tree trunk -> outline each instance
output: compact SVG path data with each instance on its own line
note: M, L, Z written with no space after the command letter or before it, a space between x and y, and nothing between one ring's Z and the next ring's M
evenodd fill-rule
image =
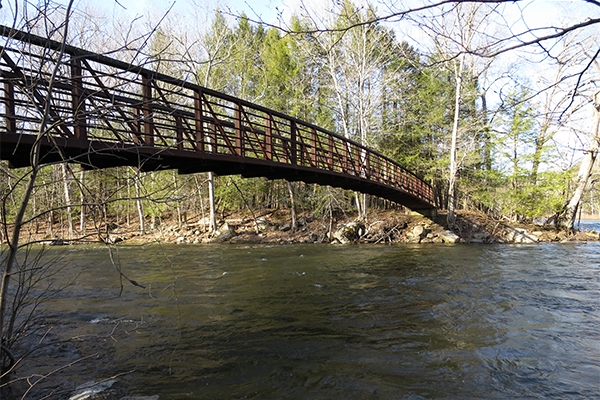
M464 55L460 56L459 64L455 72L456 76L456 80L455 109L451 142L450 155L449 188L448 186L448 207L447 224L450 226L455 224L455 207L456 201L455 197L456 187L456 179L458 171L457 156L457 141L459 124L462 84L462 74L464 66Z
M137 168L134 177L134 185L136 197L136 201L139 221L139 231L141 235L145 235L145 226L143 206L141 196L141 192L139 180L140 178L139 168L138 170Z
M172 171L172 172L174 187L176 202L176 206L178 221L178 226L182 226L183 222L182 213L181 201L179 197L179 191L177 179L177 174L175 170Z
M291 182L287 181L288 190L290 197L291 220L291 226L292 232L295 232L298 228L297 215L296 211L295 198L294 190L293 186Z
M80 201L81 205L80 209L80 213L79 230L85 235L86 226L85 219L86 215L85 210L85 198L84 185L85 171L83 167L81 167L79 179L80 180L79 184L81 189L80 192Z
M206 232L206 221L204 205L202 193L202 188L198 181L198 177L195 174L194 178L196 186L198 197L200 204L200 215L202 227L203 232Z
M585 189L593 168L600 144L600 91L595 94L594 109L594 125L594 132L588 143L586 151L582 160L577 178L575 191L569 203L568 203L558 219L557 225L560 229L573 230L579 206L584 193Z
M208 183L209 205L209 232L213 233L217 230L216 223L216 213L214 189L214 172L208 172Z
M360 192L355 191L354 194L355 198L355 202L357 209L359 219L362 219L363 215L362 205L360 196Z
M70 179L66 163L62 163L61 166L62 170L63 186L67 217L68 229L68 236L69 240L72 240L74 236L74 224L72 214L72 189L70 183Z
M33 166L25 192L20 207L14 220L14 224L12 230L12 236L8 243L8 248L1 279L0 286L0 339L2 343L9 340L13 333L5 330L5 315L7 311L8 295L10 280L16 260L19 247L19 238L22 227L26 209L27 209L31 196L34 191L37 175L39 171L37 166L39 158L39 144L33 148ZM6 371L0 370L0 375ZM43 136L39 133L38 137ZM41 143L41 141L36 142Z

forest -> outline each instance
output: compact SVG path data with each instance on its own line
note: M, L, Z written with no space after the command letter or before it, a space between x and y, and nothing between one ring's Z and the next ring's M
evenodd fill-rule
M90 4L77 8L49 2L14 15L13 19L34 33L221 91L315 124L368 146L395 160L428 182L434 189L439 208L448 212L448 226L452 226L455 209L481 211L512 220L562 224L572 228L576 214L597 214L592 166L598 146L598 99L594 100L599 72L596 31L586 29L591 20L577 21L577 15L565 14L564 28L530 28L517 35L497 17L509 14L509 6L500 2L455 2L428 5L421 14L412 9L380 12L374 5L360 5L346 0L321 17L309 12L292 14L279 27L226 9L197 8L185 15L177 10L153 11L143 18L118 17ZM89 229L111 224L134 226L142 234L166 219L182 224L206 220L205 229L216 230L216 220L232 214L254 212L258 215L275 210L287 210L319 216L335 210L368 218L369 211L401 207L388 201L348 191L302 183L209 174L178 175L175 171L142 172L130 167L85 171L76 164L59 163L40 167L23 213L27 231L53 238L81 239L89 236ZM7 241L25 196L30 169L12 169L4 160L1 165L2 227L0 239ZM524 7L516 21L527 22ZM556 33L545 36L545 29Z

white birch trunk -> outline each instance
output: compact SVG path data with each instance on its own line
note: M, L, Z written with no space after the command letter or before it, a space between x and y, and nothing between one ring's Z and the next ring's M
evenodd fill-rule
M82 167L79 173L80 187L81 188L80 193L80 201L81 205L80 210L80 214L79 229L82 234L85 235L86 226L85 219L86 218L85 205L84 181L85 175L83 167Z
M459 64L455 70L456 78L455 109L450 150L450 168L449 175L448 198L448 207L447 224L450 226L455 224L455 209L456 199L455 195L456 189L456 179L458 171L457 154L457 143L459 123L461 98L462 94L462 75L464 67L464 55L461 55L459 59Z
M214 172L208 172L208 183L209 205L209 233L213 233L217 230L216 223L216 208L215 204L214 185Z
M142 201L141 194L141 190L139 181L140 177L139 170L136 170L134 177L134 185L136 198L136 202L138 214L139 222L139 231L141 235L145 235L145 226L143 206Z
M67 216L68 230L68 236L69 240L72 240L74 236L74 226L72 214L72 192L70 183L70 179L66 163L61 164L62 173L62 177L64 193L65 203Z

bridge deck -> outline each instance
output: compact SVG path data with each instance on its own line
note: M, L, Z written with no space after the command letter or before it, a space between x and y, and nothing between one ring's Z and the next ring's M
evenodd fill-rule
M32 164L32 147L39 142L41 146L41 162L77 162L88 168L105 168L123 165L135 166L147 171L162 169L176 169L181 173L212 171L220 175L239 174L245 177L263 176L272 179L283 179L335 186L367 193L394 201L414 210L435 209L433 192L430 186L394 161L360 144L314 125L240 99L136 66L22 32L0 26L0 34L9 38L1 49L0 78L3 87L0 112L4 124L0 126L0 158L9 161L14 168Z

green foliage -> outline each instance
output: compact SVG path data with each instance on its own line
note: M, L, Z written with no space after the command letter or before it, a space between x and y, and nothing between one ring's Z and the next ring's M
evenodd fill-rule
M564 205L566 198L566 188L573 177L573 170L561 172L544 172L539 174L537 184L533 185L524 177L520 177L521 190L515 191L513 187L514 178L503 175L497 171L488 174L488 185L480 187L471 193L472 197L490 210L502 215L511 216L515 219L529 221L553 215L560 211Z
M220 209L225 210L229 212L239 210L246 210L247 205L253 208L257 208L264 207L267 202L267 195L272 186L270 182L262 178L252 178L244 179L238 176L225 176L216 178L217 183L215 196Z

